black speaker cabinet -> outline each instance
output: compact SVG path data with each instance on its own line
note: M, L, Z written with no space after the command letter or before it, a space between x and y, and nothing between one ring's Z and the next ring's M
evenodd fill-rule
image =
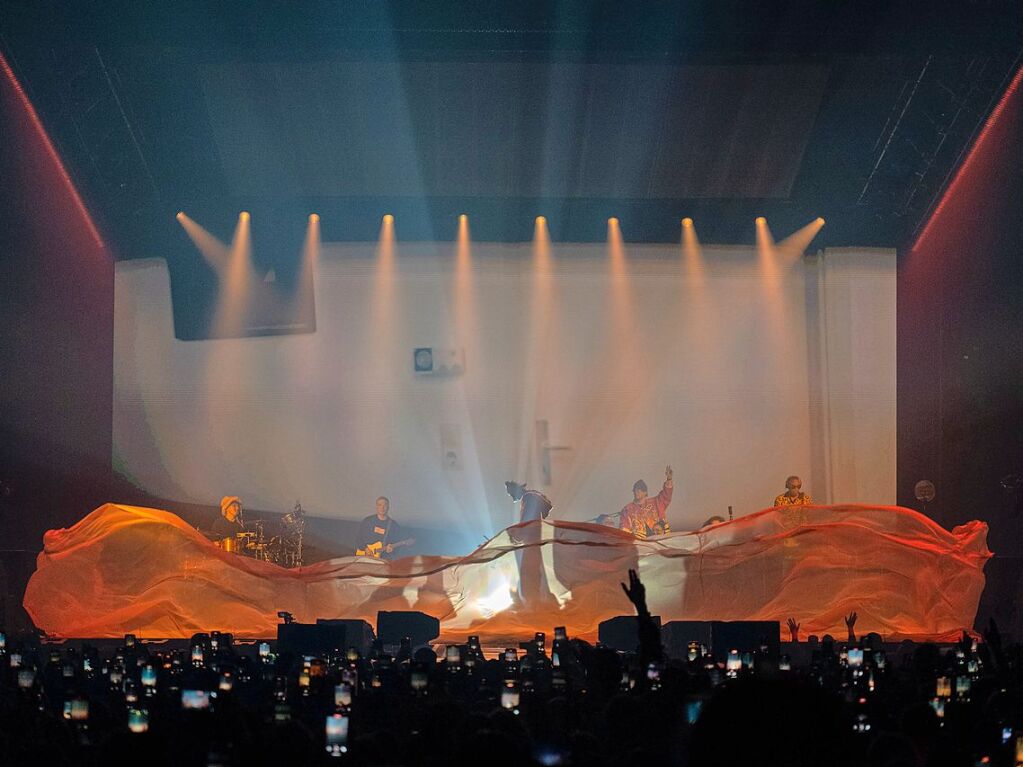
M398 645L405 636L410 637L414 648L427 644L438 637L440 632L440 624L437 618L418 611L380 611L377 615L377 636L384 645Z
M600 623L598 629L598 639L600 643L615 650L630 652L636 651L639 645L638 628L638 619L634 616L617 616ZM656 625L660 628L660 616L652 616Z

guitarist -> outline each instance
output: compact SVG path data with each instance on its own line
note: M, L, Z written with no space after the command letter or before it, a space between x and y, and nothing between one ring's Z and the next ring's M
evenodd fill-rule
M356 554L380 558L389 559L391 554L398 548L411 545L416 541L411 537L402 539L402 532L400 526L393 518L389 517L389 509L390 503L387 497L381 496L376 499L376 513L365 518L361 523Z

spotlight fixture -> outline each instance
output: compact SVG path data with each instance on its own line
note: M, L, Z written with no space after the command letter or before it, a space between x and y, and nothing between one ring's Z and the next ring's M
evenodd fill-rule
M241 211L239 215L239 219L242 220L247 220L251 217L250 216L249 212L245 211Z
M309 221L314 223L319 222L320 218L320 216L316 213L311 213L309 216Z
M691 227L693 226L693 222L692 218L688 217L686 217L682 219L682 225L685 227Z
M394 216L391 214L385 214L383 217L383 222L387 224L391 224L394 220Z
M755 219L755 223L758 225L762 225L766 223L766 218L762 216L760 216Z

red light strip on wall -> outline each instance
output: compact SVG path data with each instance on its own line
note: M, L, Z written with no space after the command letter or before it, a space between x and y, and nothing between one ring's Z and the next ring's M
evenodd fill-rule
M0 66L34 126L46 150L63 180L74 204L80 213L91 236L99 248L105 249L105 244L76 188L48 135L37 113L4 56L0 52Z
M1006 105L1013 96L1023 80L1023 67L1020 67L1001 98L989 116L967 156L957 171L952 181L948 186L920 234L912 246L910 251L916 251L927 236L935 222L940 216L947 202L953 195L958 185L967 172L973 161L983 146L991 130L1001 116Z

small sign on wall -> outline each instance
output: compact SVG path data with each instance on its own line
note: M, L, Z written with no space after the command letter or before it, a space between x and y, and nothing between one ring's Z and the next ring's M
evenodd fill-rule
M450 377L462 375L465 369L464 350L455 348L419 347L413 351L414 374L423 376Z

